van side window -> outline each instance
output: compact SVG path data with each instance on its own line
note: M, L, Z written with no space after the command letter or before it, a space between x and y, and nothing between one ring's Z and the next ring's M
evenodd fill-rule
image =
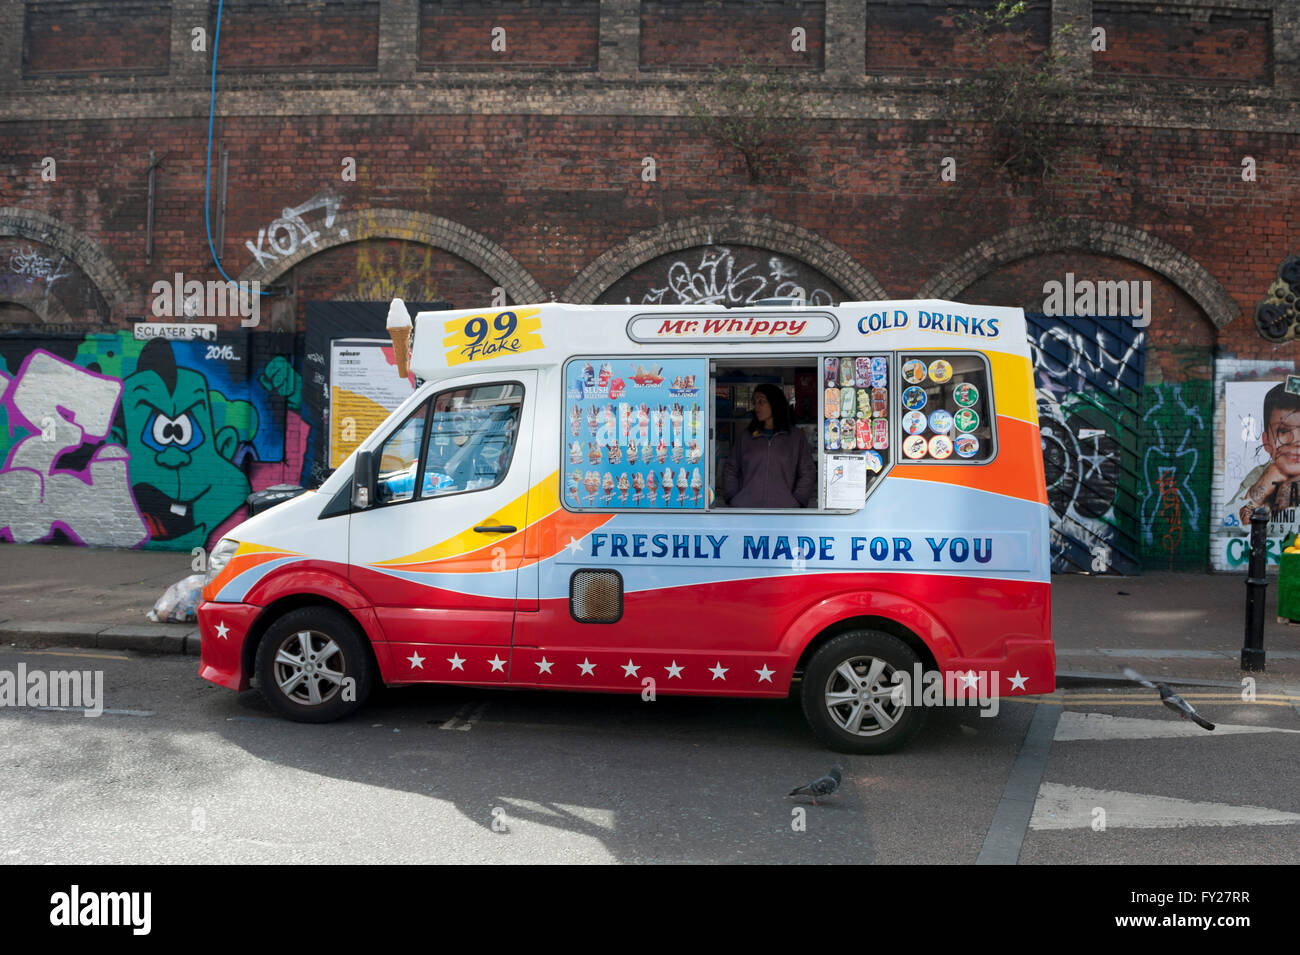
M398 429L389 436L380 449L377 497L379 503L394 503L413 499L415 490L417 468L424 437L429 403L425 401L408 416Z
M516 443L524 393L522 385L515 383L495 383L441 392L432 399L433 408L421 485L421 497L426 498L493 487L502 481L508 471Z

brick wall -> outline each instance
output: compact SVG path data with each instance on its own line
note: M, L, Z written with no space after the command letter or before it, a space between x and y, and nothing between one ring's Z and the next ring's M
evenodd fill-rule
M375 70L378 64L379 0L225 0L222 11L218 72L313 70Z
M170 4L167 0L99 0L95 2L47 2L26 3L23 25L23 75L32 78L71 76L91 78L96 76L166 74L169 66L171 17Z
M1256 85L1271 84L1271 19L1267 10L1160 7L1137 7L1127 4L1099 2L1093 4L1093 23L1106 31L1106 50L1093 52L1093 70L1102 76L1125 76L1205 82L1235 82Z
M995 31L988 51L977 50L966 18L981 16L989 6L969 3L869 2L867 6L866 59L868 72L883 74L959 75L988 65L991 59L1001 62L1023 62L1043 53L1048 46L1050 27L1050 8L1044 4L1032 4L1013 31Z
M640 61L642 70L709 70L748 61L782 67L815 70L823 66L825 19L825 3L814 0L775 2L771 0L643 0L640 13L641 33ZM792 41L795 28L803 28L806 50L794 50Z
M598 61L599 0L491 0L482 3L469 0L421 0L419 30L419 67L426 69L448 68L467 69L519 70L540 68L572 70L595 70Z

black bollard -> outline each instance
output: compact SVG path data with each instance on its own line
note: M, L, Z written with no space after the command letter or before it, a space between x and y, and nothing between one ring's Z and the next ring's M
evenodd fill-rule
M1248 566L1245 635L1241 656L1241 667L1242 671L1265 672L1265 651L1263 645L1263 631L1267 582L1266 559L1266 533L1269 511L1262 507L1254 510L1251 518L1250 553Z

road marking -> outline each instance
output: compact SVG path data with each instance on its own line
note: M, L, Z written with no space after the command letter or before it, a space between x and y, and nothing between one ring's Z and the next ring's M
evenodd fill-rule
M1030 824L1034 830L1061 830L1089 828L1102 817L1094 810L1103 809L1105 828L1180 828L1200 826L1221 827L1244 825L1277 825L1300 824L1300 814L1253 806L1237 806L1143 794L1100 790L1044 782L1040 788Z
M455 715L441 725L440 729L447 730L453 730L468 731L472 729L474 722L481 718L488 705L487 701L476 705L472 702L462 707Z
M1038 706L1035 711L997 807L976 863L978 865L1016 864L1027 831L1061 711L1058 706Z
M1120 739L1185 738L1190 737L1211 738L1215 736L1262 733L1300 733L1300 730L1248 725L1217 723L1213 733L1192 723L1175 717L1167 719L1149 719L1122 717L1099 713L1084 713L1065 711L1062 715L1053 738L1057 741Z
M6 652L25 655L47 655L93 659L119 660L128 661L133 658L123 655L88 653L80 653L61 651L47 651L25 650L21 648L2 648Z
M120 715L142 717L151 717L155 715L155 711L118 709L103 709L99 715ZM89 712L86 707L46 706L29 706L24 709L52 712L70 712L82 714Z

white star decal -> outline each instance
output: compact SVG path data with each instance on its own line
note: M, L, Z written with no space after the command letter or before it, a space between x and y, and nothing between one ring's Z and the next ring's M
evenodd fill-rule
M684 667L677 665L674 658L671 665L665 667L665 669L668 673L669 679L674 678L681 679L680 674Z
M754 670L758 676L759 682L772 682L772 676L776 671L770 670L764 663L762 669Z
M1026 684L1027 677L1021 676L1019 670L1017 670L1015 676L1006 678L1012 683L1012 689L1018 689L1022 690L1026 689L1025 682Z
M569 553L578 553L583 551L583 547L582 544L571 536L569 542L565 548Z
M721 679L725 681L725 675L729 668L722 667L719 661L714 668L710 668L714 680Z
M424 658L420 657L417 652L407 658L413 670L414 668L423 669Z
M579 664L578 665L583 675L592 675L596 665L592 663L586 658L584 658L584 662Z
M447 658L453 670L459 670L464 671L463 663L467 661L459 656L458 652L455 652L452 658Z
M492 672L498 672L496 671L504 672L504 666L506 661L499 658L499 654L498 654L488 661L491 666Z
M638 665L634 665L630 658L628 663L622 666L625 671L625 676L630 676L634 677L638 675L639 667Z
M964 688L974 688L978 682L978 677L973 670L972 670L965 674L958 674L959 677L965 685Z
M539 674L544 673L550 674L553 663L550 662L543 656L540 661L536 661L536 664L539 670Z
M221 639L227 639L227 636L229 629L222 620L216 628L217 636Z

